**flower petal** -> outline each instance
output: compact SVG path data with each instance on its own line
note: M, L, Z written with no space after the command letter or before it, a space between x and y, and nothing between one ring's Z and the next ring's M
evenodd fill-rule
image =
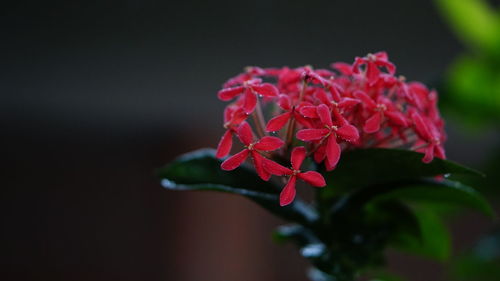
M434 145L430 144L425 149L425 155L422 160L423 163L429 163L433 160L434 156Z
M286 95L282 94L279 97L278 101L278 105L283 109L287 111L291 110L292 109L290 97Z
M256 85L252 85L252 89L257 93L263 96L270 97L277 97L279 93L278 89L273 85L269 83L262 83L264 84Z
M237 86L239 87L228 88L222 89L222 90L218 92L218 98L223 101L228 101L232 99L236 96L240 94L244 91L244 87L242 86Z
M318 187L322 187L326 185L326 184L325 180L321 174L315 171L307 171L309 172L299 173L297 176L301 179L313 186Z
M273 151L283 146L284 142L284 141L277 137L270 136L266 136L262 138L256 143L255 143L254 147L256 150L269 151Z
M359 138L359 133L357 128L351 125L347 124L339 128L336 132L341 138L350 142L356 142Z
M228 171L233 170L240 166L246 159L248 157L249 151L248 149L245 149L227 159L221 164L221 169Z
M339 71L341 74L346 75L351 75L352 73L352 66L349 64L341 62L339 62L331 64L331 67Z
M400 126L405 127L408 125L405 117L401 112L395 111L385 111L385 116L393 123Z
M242 108L238 108L233 114L231 119L230 122L233 125L238 125L245 121L248 116L248 114Z
M332 168L336 166L340 158L341 152L341 148L339 144L337 142L336 138L333 134L328 137L326 151L326 156L327 166L331 167Z
M427 141L431 139L432 137L427 125L426 124L420 114L416 112L413 112L411 116L413 120L415 126L415 130L418 135L422 138Z
M329 127L333 126L332 118L331 117L331 113L327 105L323 104L322 104L317 107L317 113L320 118L321 122Z
M330 132L330 130L326 129L305 129L301 130L296 133L296 137L300 140L305 141L320 140Z
M446 159L446 156L444 148L440 145L435 145L435 151L434 149L435 156L441 159Z
M240 140L245 146L249 146L253 141L254 136L252 130L250 126L246 121L239 126L237 131L237 135Z
M245 93L244 98L244 102L243 107L245 110L245 112L249 114L253 112L257 103L257 99L256 95L249 90L246 90Z
M263 162L264 169L270 173L271 174L279 176L286 175L290 175L292 174L292 170L281 165L271 160L267 159Z
M256 151L252 151L251 153L255 169L260 178L264 180L264 181L268 181L270 179L271 175L264 167L263 163L265 162L266 158L265 158L257 152Z
M285 206L293 202L294 199L296 195L296 187L295 189L296 183L296 178L295 176L291 176L288 182L283 189L280 194L280 206Z
M330 104L332 100L329 96L327 92L324 89L320 88L316 91L316 92L314 96L317 99L322 103L326 104Z
M309 118L318 118L316 106L304 106L300 107L300 110L299 110L302 115Z
M302 146L294 148L291 154L291 164L293 169L295 170L299 170L301 165L304 160L306 156L306 149L303 147Z
M369 108L370 109L375 109L377 106L373 99L365 93L361 91L357 91L353 93L353 96L358 99L361 100L365 107Z
M216 153L216 157L218 158L222 158L228 155L231 149L232 145L232 141L233 131L231 130L226 130L226 131L219 142Z
M367 64L366 71L366 77L369 85L374 85L378 80L380 75L380 71L376 64L372 62L368 62Z
M338 107L344 109L350 109L361 102L360 100L351 98L344 98L338 103Z
M374 133L380 130L380 125L382 118L382 113L380 112L376 112L376 113L372 115L369 119L367 119L364 125L363 130L367 133Z
M318 147L314 154L314 160L316 163L320 163L325 159L326 155L326 145L322 145Z
M282 114L275 117L270 120L269 121L266 127L266 131L269 132L275 132L281 130L286 124L289 120L291 116L292 113L290 112L286 112Z

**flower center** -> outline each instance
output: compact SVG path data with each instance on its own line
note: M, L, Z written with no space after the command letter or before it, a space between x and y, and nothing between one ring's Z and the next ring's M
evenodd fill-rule
M292 172L292 176L295 176L300 173L302 172L299 170L298 170L293 169Z
M431 144L438 145L440 145L440 140L438 138L434 138L431 140Z
M383 111L387 110L387 108L385 104L377 104L376 109L378 111Z
M248 145L247 148L249 150L253 150L255 145L255 143L252 143Z

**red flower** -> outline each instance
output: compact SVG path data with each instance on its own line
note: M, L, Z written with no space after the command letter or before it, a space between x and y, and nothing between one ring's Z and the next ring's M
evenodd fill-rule
M260 154L260 151L273 151L281 147L284 143L280 138L268 136L264 137L259 140L254 142L254 135L248 123L244 122L239 127L237 131L237 135L241 142L245 145L245 149L225 160L221 165L221 169L228 171L233 170L240 166L248 157L249 155L253 158L254 165L259 176L266 181L270 178L270 174L264 169L263 164L267 159Z
M250 157L257 173L263 180L268 180L272 174L290 176L289 180L280 197L281 205L289 204L295 196L295 183L298 178L317 186L325 185L324 179L313 172L302 173L299 168L306 155L312 155L313 160L318 163L323 163L328 171L333 170L339 162L343 150L374 147L397 148L410 148L415 151L424 153L423 162L428 163L435 157L445 158L445 153L442 145L445 140L444 123L437 106L437 94L418 82L407 82L403 76L395 77L395 66L390 62L385 51L361 57L357 57L352 65L344 63L334 63L330 66L335 70L315 69L309 66L293 68L271 68L247 67L244 72L228 80L218 94L219 99L225 101L236 100L226 108L224 115L224 126L226 130L218 145L216 156L222 158L230 153L233 135L236 134L246 148L222 162L221 167L225 170L234 170ZM292 168L286 168L272 161L281 158L292 153ZM254 140L254 136L249 124L244 122L252 112L252 123L259 135L260 140ZM278 132L286 126L286 131L275 134L281 138L267 136L267 132ZM307 146L294 148L298 140L307 142ZM265 84L261 78L269 79ZM284 148L270 153L280 147Z
M290 97L286 95L280 95L278 102L279 107L285 111L285 112L272 118L267 124L266 129L267 132L275 132L280 130L286 125L289 120L293 118L301 124L305 125L309 125L309 121L304 118L298 111L297 108L300 108L304 103L303 103L297 107L296 106L292 106L292 102Z
M256 77L257 76L264 76L268 74L267 71L259 67L251 66L245 68L245 72L238 75L230 79L225 83L224 82L223 88L228 88L243 84L244 82L252 79Z
M226 131L219 142L216 153L216 158L222 158L228 155L231 149L232 145L232 137L235 132L237 127L246 119L248 115L244 111L242 108L235 106L228 106L224 112L224 128L226 128Z
M421 116L418 112L414 111L411 115L414 123L416 132L421 139L420 141L415 144L418 146L423 146L417 150L422 151L426 154L422 160L425 163L429 163L433 160L434 156L442 159L446 158L444 149L442 145L442 137L438 130L431 121Z
M342 118L338 118L335 126L332 120L332 116L329 109L325 104L322 104L317 107L317 113L324 128L305 129L298 131L296 137L303 141L321 141L320 146L326 146L324 151L326 158L326 164L327 170L333 170L337 164L339 160L341 152L341 148L337 140L338 137L349 142L356 142L359 138L359 134L357 129Z
M353 94L358 99L362 100L363 104L370 112L370 117L366 120L364 124L363 129L366 133L374 133L380 130L380 126L384 121L384 116L395 125L403 127L406 127L407 125L406 117L396 108L390 100L382 96L377 99L377 103L374 102L371 97L370 97L363 92L359 91Z
M353 73L359 74L361 70L360 67L365 64L365 74L369 85L374 85L378 80L381 73L379 67L385 67L392 76L395 72L395 67L392 63L388 61L388 55L384 52L379 52L374 54L369 54L365 57L361 58L362 57L356 57L354 63L352 67L353 69Z
M291 157L291 161L292 169L287 168L275 162L271 161L267 161L265 164L266 168L271 174L281 176L285 175L289 176L289 180L283 189L280 194L280 205L283 206L290 204L294 199L296 195L296 183L297 177L313 186L318 187L324 187L326 183L322 175L316 171L312 171L302 172L300 168L306 156L306 151L304 147L296 147L292 152Z
M242 94L243 94L243 108L247 114L252 113L257 103L257 95L261 95L267 97L277 97L279 92L277 88L273 85L269 83L262 83L262 79L252 79L244 82L242 86L231 87L229 88L225 88L218 92L218 98L224 101L228 101Z

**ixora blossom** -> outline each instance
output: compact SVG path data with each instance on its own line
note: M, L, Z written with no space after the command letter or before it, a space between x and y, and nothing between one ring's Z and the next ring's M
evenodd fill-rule
M437 93L418 82L407 82L403 76L395 76L396 68L384 51L363 57L357 57L353 64L339 62L331 64L332 70L313 68L309 66L294 68L270 68L248 67L245 72L228 80L218 95L219 99L229 102L224 114L224 127L226 131L219 143L216 156L222 159L229 154L233 145L233 136L237 136L245 148L222 162L221 169L229 171L235 169L248 159L252 162L260 178L266 181L273 175L286 178L287 182L280 195L280 205L284 206L294 201L297 178L315 187L324 187L326 183L322 175L315 171L300 171L304 159L310 157L319 165L323 164L328 172L342 163L341 157L342 151L368 147L404 148L423 153L422 162L429 163L436 157L445 159L443 144L446 138L443 121L437 108ZM250 123L256 129L257 137L253 133Z

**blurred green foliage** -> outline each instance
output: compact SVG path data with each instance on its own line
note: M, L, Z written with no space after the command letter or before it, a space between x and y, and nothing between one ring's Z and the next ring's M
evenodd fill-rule
M436 0L437 6L452 29L467 47L466 52L458 57L449 69L442 88L443 95L441 104L445 110L460 117L460 121L472 125L495 125L500 119L500 12L491 7L486 0Z

